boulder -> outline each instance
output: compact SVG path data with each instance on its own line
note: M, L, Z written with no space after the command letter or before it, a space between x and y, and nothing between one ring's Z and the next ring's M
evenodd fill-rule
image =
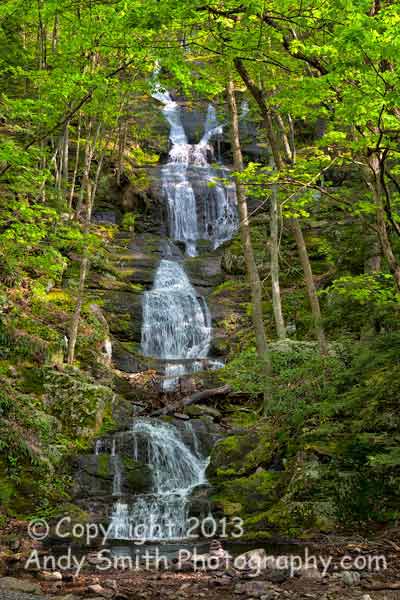
M2 577L0 580L0 590L13 591L25 593L41 594L41 587L39 583L26 579L19 579L12 577Z
M268 600L275 598L278 594L269 582L261 581L250 581L252 582L239 583L235 586L234 591L234 595L243 595L249 597L256 598L260 598L266 596Z
M108 599L113 597L115 593L114 591L109 588L105 588L103 587L99 584L95 584L88 587L88 591L94 593L102 598L104 598Z
M355 571L345 571L341 574L341 578L343 582L347 587L351 587L356 586L360 584L361 577L359 572Z
M45 581L52 582L54 582L61 581L63 578L61 573L57 571L40 571L38 575L39 578Z

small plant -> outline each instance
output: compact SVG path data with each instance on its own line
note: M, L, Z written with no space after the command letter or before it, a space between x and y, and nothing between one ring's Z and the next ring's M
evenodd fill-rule
M122 219L122 226L123 230L132 232L134 231L135 223L137 216L135 213L131 212L126 212L128 213L125 213Z

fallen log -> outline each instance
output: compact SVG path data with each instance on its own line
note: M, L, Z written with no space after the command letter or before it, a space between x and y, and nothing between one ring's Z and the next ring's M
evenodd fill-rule
M219 396L224 396L228 394L231 390L231 386L227 384L226 385L216 388L199 391L195 393L190 396L185 397L179 401L152 412L149 416L164 416L178 411L185 407L198 402L206 400L212 397Z

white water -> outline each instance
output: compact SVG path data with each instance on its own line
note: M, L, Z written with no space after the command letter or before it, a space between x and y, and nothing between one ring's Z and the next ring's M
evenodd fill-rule
M214 249L233 236L238 224L235 188L229 181L229 172L222 165L212 166L209 161L213 154L210 140L223 134L213 106L208 107L203 136L198 144L189 144L181 119L181 109L168 93L157 86L153 96L163 104L163 113L170 126L171 148L168 161L162 170L162 190L167 203L170 239L184 243L187 255L197 255L196 241L211 240ZM184 442L178 429L169 424L155 420L137 419L130 433L133 443L132 457L151 468L152 482L150 493L139 495L131 506L119 499L114 505L111 523L111 537L118 539L139 540L143 541L181 539L186 537L191 495L196 487L206 483L205 473L207 462L202 455L196 434L190 424L186 426L192 437L193 452ZM197 295L182 266L174 259L174 248L167 244L167 258L160 261L152 289L143 295L142 354L166 360L164 391L174 391L182 375L204 369L205 361L209 368L219 368L223 365L217 361L207 360L211 339L211 318L205 299ZM122 496L122 466L114 443L111 452L114 476L113 483L113 495Z
M207 357L211 339L211 320L208 308L203 298L198 297L180 263L163 259L158 268L152 290L144 293L143 305L142 348L143 354L164 359L186 359Z
M112 538L119 539L154 540L181 539L185 537L187 529L191 494L196 487L206 483L205 472L207 461L202 459L199 452L193 452L183 441L178 430L170 424L154 420L139 419L134 424L131 431L133 438L133 458L149 466L151 470L152 480L151 491L147 494L140 495L131 507L124 503L117 502L113 511L110 529Z
M222 136L223 128L218 122L214 107L209 104L205 121L203 136L198 144L189 144L181 119L181 109L178 103L172 100L170 94L157 89L152 96L163 103L163 113L170 126L169 137L172 145L167 163L162 170L162 187L167 203L170 238L185 243L186 253L190 256L197 256L196 241L202 239L210 239L215 249L232 237L237 227L237 205L235 187L228 179L228 173L221 165L218 172L209 163L209 156L214 155L210 142L213 137ZM193 187L193 178L202 180L206 190L201 192L201 198L197 199ZM225 176L229 182L221 181Z

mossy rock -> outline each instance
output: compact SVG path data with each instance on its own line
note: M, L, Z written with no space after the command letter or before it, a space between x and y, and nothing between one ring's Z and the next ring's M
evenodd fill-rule
M132 494L141 494L150 491L152 484L152 475L149 466L139 461L136 461L127 456L122 456L123 472L123 491Z
M64 372L48 368L43 368L44 388L46 393L48 406L52 414L56 416L61 422L65 431L79 432L86 435L91 431L95 432L100 428L103 417L114 396L113 390L106 386L98 384L86 374L75 368L65 367Z
M264 425L258 430L250 430L242 434L232 435L227 437L216 445L211 455L210 464L207 471L208 476L213 483L215 479L226 478L243 474L250 474L259 467L267 467L272 461L277 448L277 444L275 440L272 426L268 425Z
M219 492L213 498L214 502L224 510L232 511L232 506L234 505L241 511L237 516L256 513L265 510L270 507L279 499L278 492L282 474L260 469L248 477L235 478L224 482Z
M201 417L205 415L211 416L213 418L220 419L222 415L219 410L211 406L193 404L186 407L185 406L184 413L192 417Z

